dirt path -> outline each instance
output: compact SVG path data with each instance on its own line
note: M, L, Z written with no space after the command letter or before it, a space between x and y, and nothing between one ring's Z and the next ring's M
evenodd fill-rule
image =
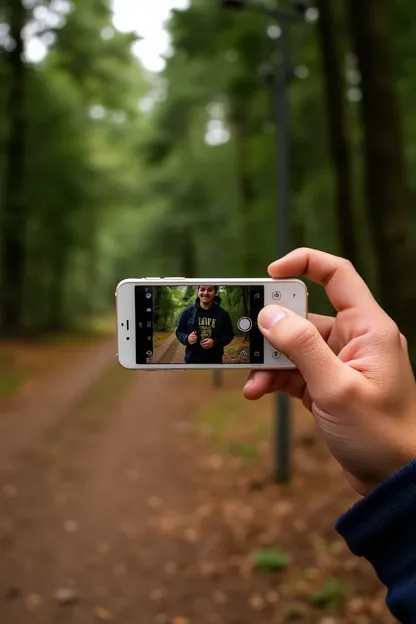
M3 483L3 490L6 494L8 514L3 517L3 563L0 575L0 594L12 596L21 591L29 605L20 600L10 600L3 604L1 621L23 624L31 611L31 621L48 622L63 621L90 622L95 610L97 619L107 619L116 614L124 622L134 622L139 614L141 622L153 622L158 610L156 599L161 591L159 584L167 563L188 557L177 542L166 540L163 548L157 548L161 528L148 526L154 513L158 514L160 505L168 508L178 504L177 491L188 482L186 471L176 459L171 443L174 432L167 416L171 409L175 383L173 374L140 376L112 405L111 413L101 416L97 426L90 430L88 426L89 410L85 407L55 430L48 442L53 454L42 451L26 461L12 483ZM58 587L75 588L83 600L75 607L66 610L54 604L53 595ZM160 384L164 385L164 394L160 394Z
M17 393L0 404L0 471L11 470L16 466L16 461L20 454L36 446L42 438L43 434L57 423L66 413L74 408L79 398L103 372L110 363L114 362L116 350L115 342L112 338L106 342L91 346L87 352L83 349L72 354L68 361L62 361L53 374L48 374L46 378L42 376L25 386Z
M109 621L125 624L285 624L290 621L326 624L387 624L392 621L386 614L380 587L369 569L348 554L331 529L333 521L353 500L338 471L321 446L314 444L313 424L297 411L294 456L295 478L290 488L277 488L264 477L269 474L269 433L262 434L272 408L269 400L261 408L240 400L241 374L224 374L225 388L214 392L210 373L131 373L106 365L109 345L102 345L75 370L57 377L34 413L21 402L21 411L13 411L17 434L8 415L3 429L2 448L8 455L8 468L0 472L0 624L88 624ZM342 592L336 611L312 608L308 597L328 580L341 575L344 583L357 583L358 591L344 608ZM266 575L253 571L250 558L254 549L275 546L289 552L293 563L283 572ZM26 415L32 414L31 435L24 433ZM330 602L338 590L331 589L328 594Z
M150 361L154 363L173 364L181 364L184 362L185 348L176 338L175 331L170 336L163 341L162 344L155 348L154 353Z
M176 349L172 357L171 361L172 365L173 363L178 364L182 364L184 363L185 353L185 346L180 343L176 344Z

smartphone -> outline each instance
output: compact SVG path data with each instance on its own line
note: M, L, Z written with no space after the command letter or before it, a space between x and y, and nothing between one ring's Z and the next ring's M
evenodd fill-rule
M303 316L307 317L308 295L306 285L299 279L276 280L272 279L261 279L153 278L145 278L124 280L117 285L116 295L118 350L118 358L121 365L128 369L151 370L173 370L235 368L266 369L291 369L295 366L281 353L265 340L258 327L257 319L260 311L266 304L277 303Z

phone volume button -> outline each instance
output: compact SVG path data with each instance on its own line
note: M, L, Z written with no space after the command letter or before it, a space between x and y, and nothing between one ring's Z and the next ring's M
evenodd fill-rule
M147 277L144 279L149 280L159 280L162 278L158 277Z

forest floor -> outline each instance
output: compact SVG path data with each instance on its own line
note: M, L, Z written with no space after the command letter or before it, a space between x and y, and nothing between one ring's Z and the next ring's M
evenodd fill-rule
M333 529L334 520L355 500L340 471L316 437L312 421L299 404L294 405L293 448L293 478L289 486L276 486L271 479L272 396L254 404L241 399L242 373L224 372L224 387L214 390L210 373L136 373L123 370L116 364L113 338L91 342L80 341L45 345L0 345L0 375L8 375L8 359L16 382L8 384L9 392L0 401L0 624L90 624L97 621L130 624L282 624L288 622L331 624L387 624L393 622L384 605L384 592L369 565L351 555Z

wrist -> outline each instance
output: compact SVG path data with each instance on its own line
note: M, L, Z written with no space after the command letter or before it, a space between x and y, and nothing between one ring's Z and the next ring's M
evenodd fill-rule
M372 462L372 468L368 467L364 474L355 475L347 472L346 475L353 489L361 496L366 497L378 487L387 481L404 467L416 460L416 430L414 435L412 430L413 426L409 423L403 439L391 439L389 444L380 445L379 450Z

